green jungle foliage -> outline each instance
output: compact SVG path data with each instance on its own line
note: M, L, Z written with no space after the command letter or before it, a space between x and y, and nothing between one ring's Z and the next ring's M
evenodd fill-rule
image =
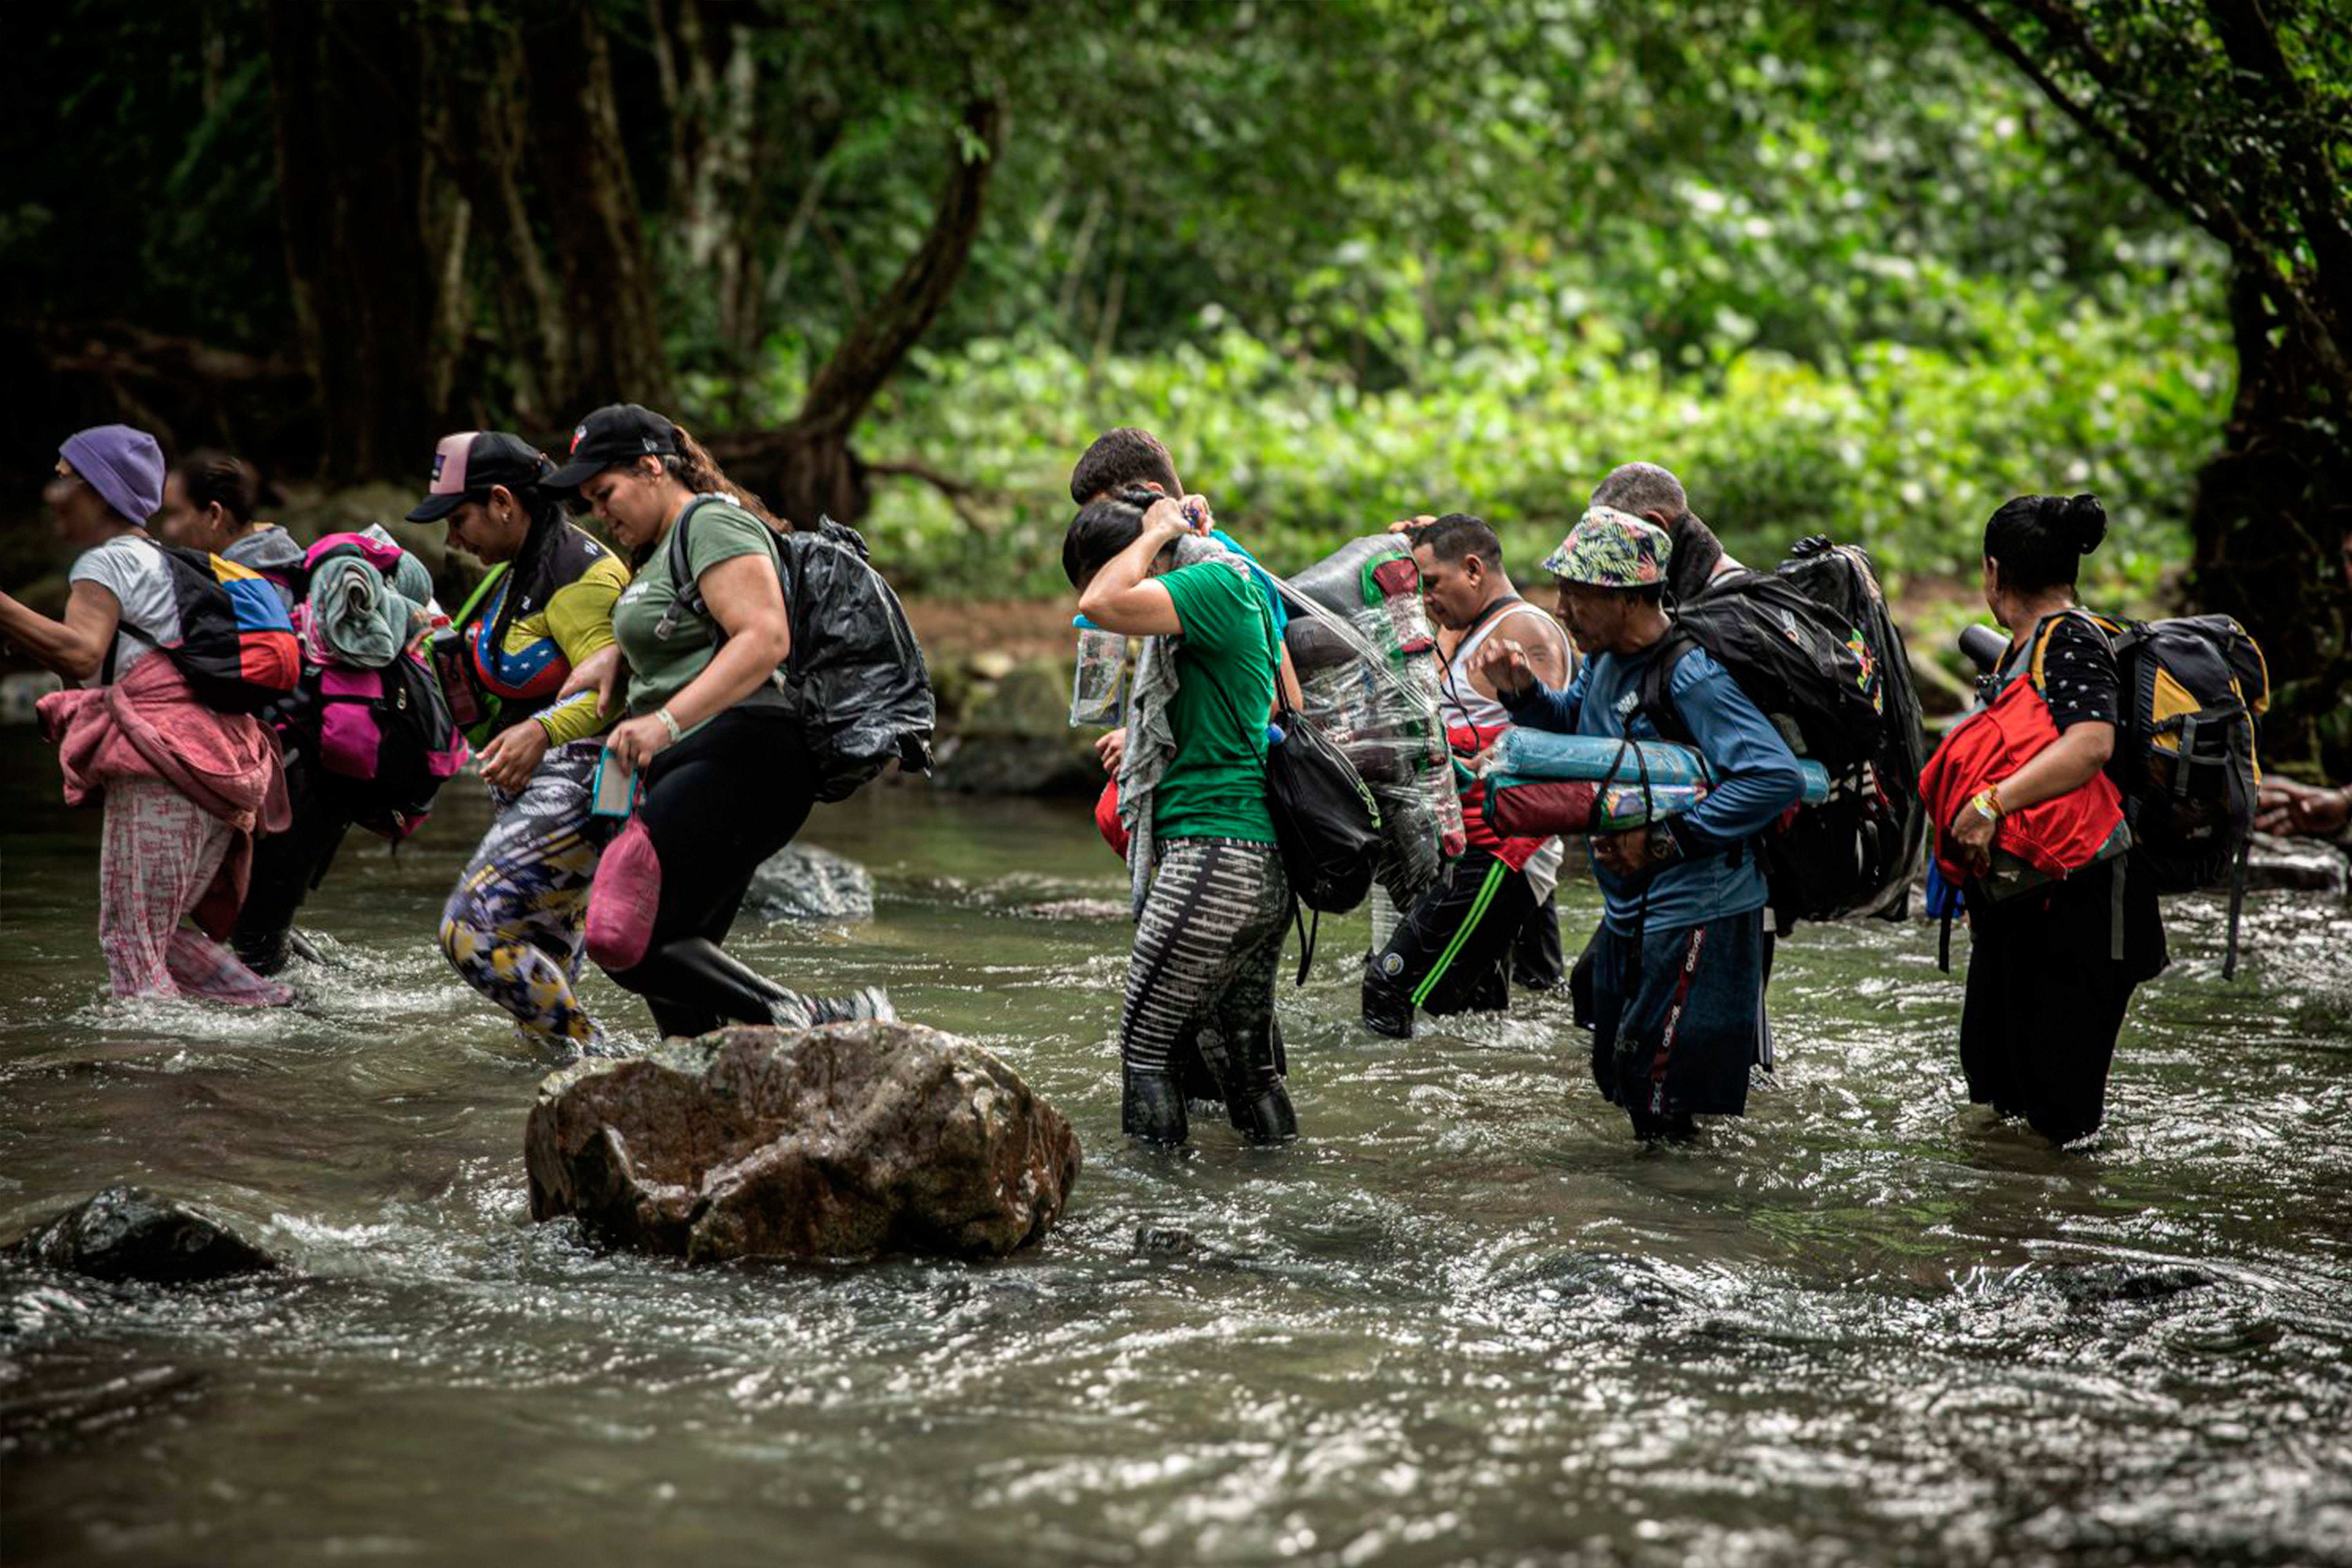
M993 595L1055 593L1067 464L1099 428L1131 422L1156 429L1232 525L1289 566L1409 510L1469 508L1496 521L1522 560L1566 527L1609 464L1642 456L1685 474L1697 510L1756 560L1817 529L1864 540L1899 574L1965 572L1991 507L2021 489L2096 489L2119 526L2094 565L2103 585L2144 608L2186 554L2191 471L2215 442L2232 376L2216 247L2159 206L1956 20L1919 0L1785 7L1736 0L1078 0L1046 7L919 0L380 0L404 8L382 74L413 71L416 142L442 349L367 367L373 377L421 376L440 427L510 425L556 446L597 380L583 346L562 395L539 346L600 301L533 317L515 236L537 234L545 277L562 285L551 143L535 118L556 89L553 46L586 26L597 37L625 157L608 197L637 216L669 385L606 391L662 401L702 435L780 429L931 227L949 160L991 158L963 127L975 96L1004 110L976 240L944 308L854 428L855 450L878 468L866 528L887 569L914 589ZM140 381L84 342L152 360L152 334L235 353L249 396L211 431L294 479L316 470L326 409L257 392L317 354L285 272L286 232L326 220L272 204L287 146L283 7L226 0L161 7L79 0L37 21L44 66L1 142L0 299L50 365L90 363L164 416L168 374ZM320 58L345 62L382 8L328 3ZM523 228L495 226L507 180Z

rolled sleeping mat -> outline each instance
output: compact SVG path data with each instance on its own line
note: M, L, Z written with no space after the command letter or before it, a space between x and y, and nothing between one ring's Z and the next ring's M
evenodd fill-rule
M1690 785L1705 782L1710 773L1699 753L1688 747L1658 740L1627 743L1614 738L1565 733L1516 726L1504 731L1493 748L1489 774L1509 774L1523 779L1545 778L1594 782L1613 779L1663 784Z
M1711 783L1713 772L1695 749L1670 742L1644 741L1628 743L1615 738L1560 733L1516 726L1505 731L1495 744L1488 773L1514 775L1521 779L1546 778L1658 785L1688 785ZM1828 800L1829 776L1825 766L1812 759L1798 758L1803 783L1801 804L1813 805Z
M1353 616L1377 603L1381 590L1371 586L1369 573L1393 559L1412 560L1412 552L1400 535L1384 533L1354 540L1285 580L1293 595L1301 595L1344 618ZM1417 589L1417 573L1412 584Z
M1496 774L1489 777L1484 804L1488 826L1504 837L1538 837L1563 835L1620 831L1694 809L1708 792L1705 784L1653 785L1646 793L1639 784L1608 784L1592 781Z

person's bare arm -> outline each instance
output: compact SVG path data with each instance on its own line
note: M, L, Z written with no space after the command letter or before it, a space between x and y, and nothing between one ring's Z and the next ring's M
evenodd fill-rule
M1496 675L1505 672L1507 655L1488 655L1488 649L1499 644L1518 653L1518 658L1507 662L1511 691L1516 692L1525 684L1517 676L1529 672L1544 685L1559 690L1566 686L1570 674L1565 637L1552 619L1536 609L1512 614L1507 626L1497 626L1474 658L1470 678L1473 688L1489 698L1499 699L1502 694L1496 683ZM1542 626L1529 627L1528 622L1540 616Z
M0 636L36 661L68 681L78 683L96 676L102 668L121 621L121 603L113 592L100 583L86 580L72 584L64 620L55 620L34 612L10 595L0 593Z
M689 729L736 704L768 681L791 651L790 628L772 558L763 553L738 555L720 562L702 573L698 582L710 616L728 636L709 665L665 705L680 731ZM641 766L669 742L668 731L656 714L646 714L614 728L606 746L632 766Z
M1150 567L1162 549L1192 528L1177 501L1162 497L1147 510L1139 535L1127 549L1099 570L1081 593L1078 612L1097 626L1126 636L1181 635L1182 627L1172 598L1162 584L1150 580Z

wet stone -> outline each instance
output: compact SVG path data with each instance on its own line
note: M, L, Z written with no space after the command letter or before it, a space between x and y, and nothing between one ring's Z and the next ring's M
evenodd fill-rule
M1015 664L973 690L952 743L941 745L937 777L940 786L955 793L992 795L1096 795L1101 790L1105 776L1093 747L1101 731L1072 730L1068 722L1070 674L1066 661L1037 658Z
M2141 1269L2116 1264L2086 1264L2063 1267L2053 1271L2051 1282L2059 1294L2076 1305L2087 1306L2126 1301L2151 1301L2220 1283L2214 1276L2187 1266Z
M863 1260L888 1253L976 1258L1004 1255L1042 1237L1060 1217L1081 1165L1080 1145L1067 1120L984 1047L937 1030L904 1023L855 1023L801 1031L736 1026L694 1040L667 1040L641 1057L580 1063L546 1079L527 1123L525 1150L534 1218L572 1215L604 1243L703 1262L745 1258L810 1261Z
M2284 889L2315 891L2342 897L2346 892L2352 866L2343 852L2322 841L2255 834L2248 854L2247 884L2250 889Z
M745 899L745 910L762 918L856 921L872 918L876 899L874 879L865 868L833 852L812 846L789 845L768 858L756 869Z
M191 1283L278 1268L278 1261L202 1213L135 1185L114 1185L39 1226L5 1249L8 1255L54 1269L106 1280L138 1280L161 1284Z

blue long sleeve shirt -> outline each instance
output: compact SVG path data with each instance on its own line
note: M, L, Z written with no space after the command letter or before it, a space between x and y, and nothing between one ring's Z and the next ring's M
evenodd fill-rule
M1732 863L1731 848L1746 844L1801 796L1802 782L1794 754L1771 724L1704 648L1693 648L1676 667L1668 689L1674 706L1716 778L1707 798L1675 823L1686 854L1649 874L1645 910L1642 878L1627 880L1594 866L1612 929L1629 935L1642 921L1653 933L1761 909L1767 900L1766 882L1752 846ZM1537 729L1610 738L1664 739L1646 714L1634 713L1642 679L1664 643L1632 657L1603 653L1588 659L1564 691L1537 684L1517 699L1503 699L1515 722Z

